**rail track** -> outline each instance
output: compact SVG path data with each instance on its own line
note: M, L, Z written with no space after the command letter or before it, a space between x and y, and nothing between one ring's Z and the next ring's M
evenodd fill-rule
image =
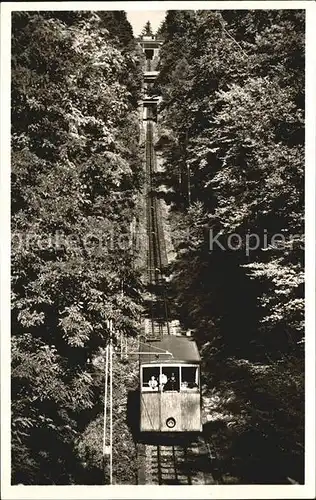
M138 484L175 485L209 485L222 483L220 475L216 473L214 465L212 462L213 458L201 436L193 440L187 439L169 438L168 444L164 443L146 444L138 443Z
M165 333L170 334L169 317L169 313L163 274L163 269L167 263L167 257L165 248L160 206L159 202L153 188L153 176L156 169L156 163L153 142L153 132L154 124L152 120L148 120L146 126L146 174L147 196L147 223L148 245L148 260L147 264L148 284L151 290L150 311L152 328L151 335L152 338L161 338Z
M145 442L137 442L138 473L138 484L180 485L219 484L220 478L214 479L217 475L210 472L214 467L212 453L201 435L197 437L170 436L166 437L156 437L156 442L152 443L152 437ZM147 269L148 287L151 293L148 308L148 315L151 325L150 334L146 334L146 340L160 339L164 335L170 335L170 317L164 279L164 268L167 263L167 258L165 246L160 203L156 196L153 184L153 177L156 170L156 161L153 143L154 122L151 118L146 121L146 144L145 153L146 159L147 215L148 248Z

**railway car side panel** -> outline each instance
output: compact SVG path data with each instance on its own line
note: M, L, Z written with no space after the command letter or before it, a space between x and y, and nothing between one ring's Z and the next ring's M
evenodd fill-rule
M181 394L177 392L166 392L162 394L161 409L161 432L169 431L182 431L181 404Z
M192 432L201 432L201 415L200 400L201 398L200 393L182 393L181 409L182 430Z
M145 432L146 431L160 431L160 400L161 396L160 393L141 393L141 431Z

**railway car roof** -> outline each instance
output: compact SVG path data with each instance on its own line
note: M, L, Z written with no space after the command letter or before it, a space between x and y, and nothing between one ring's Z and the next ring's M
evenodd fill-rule
M152 341L140 344L140 350L143 354L140 354L140 363L150 363L154 362L158 363L162 362L165 363L167 362L172 363L176 362L193 363L200 363L200 357L196 343L193 338L184 336L165 335L160 341ZM172 356L166 353L167 350Z

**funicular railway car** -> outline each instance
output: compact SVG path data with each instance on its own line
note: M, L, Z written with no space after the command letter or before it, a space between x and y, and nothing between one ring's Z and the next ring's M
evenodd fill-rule
M200 368L200 358L196 343L191 337L168 335L164 335L161 340L142 344L140 359L140 432L180 432L202 432L201 411Z

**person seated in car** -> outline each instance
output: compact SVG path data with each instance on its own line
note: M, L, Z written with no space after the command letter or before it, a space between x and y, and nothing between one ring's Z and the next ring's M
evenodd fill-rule
M158 383L154 375L153 375L149 381L148 386L149 384L149 387L153 390L157 390L158 388Z
M162 391L164 387L167 382L167 376L163 373L162 372L159 376L159 383L161 387Z
M179 389L179 385L174 373L172 373L171 376L166 383L164 387L164 391L178 391Z

